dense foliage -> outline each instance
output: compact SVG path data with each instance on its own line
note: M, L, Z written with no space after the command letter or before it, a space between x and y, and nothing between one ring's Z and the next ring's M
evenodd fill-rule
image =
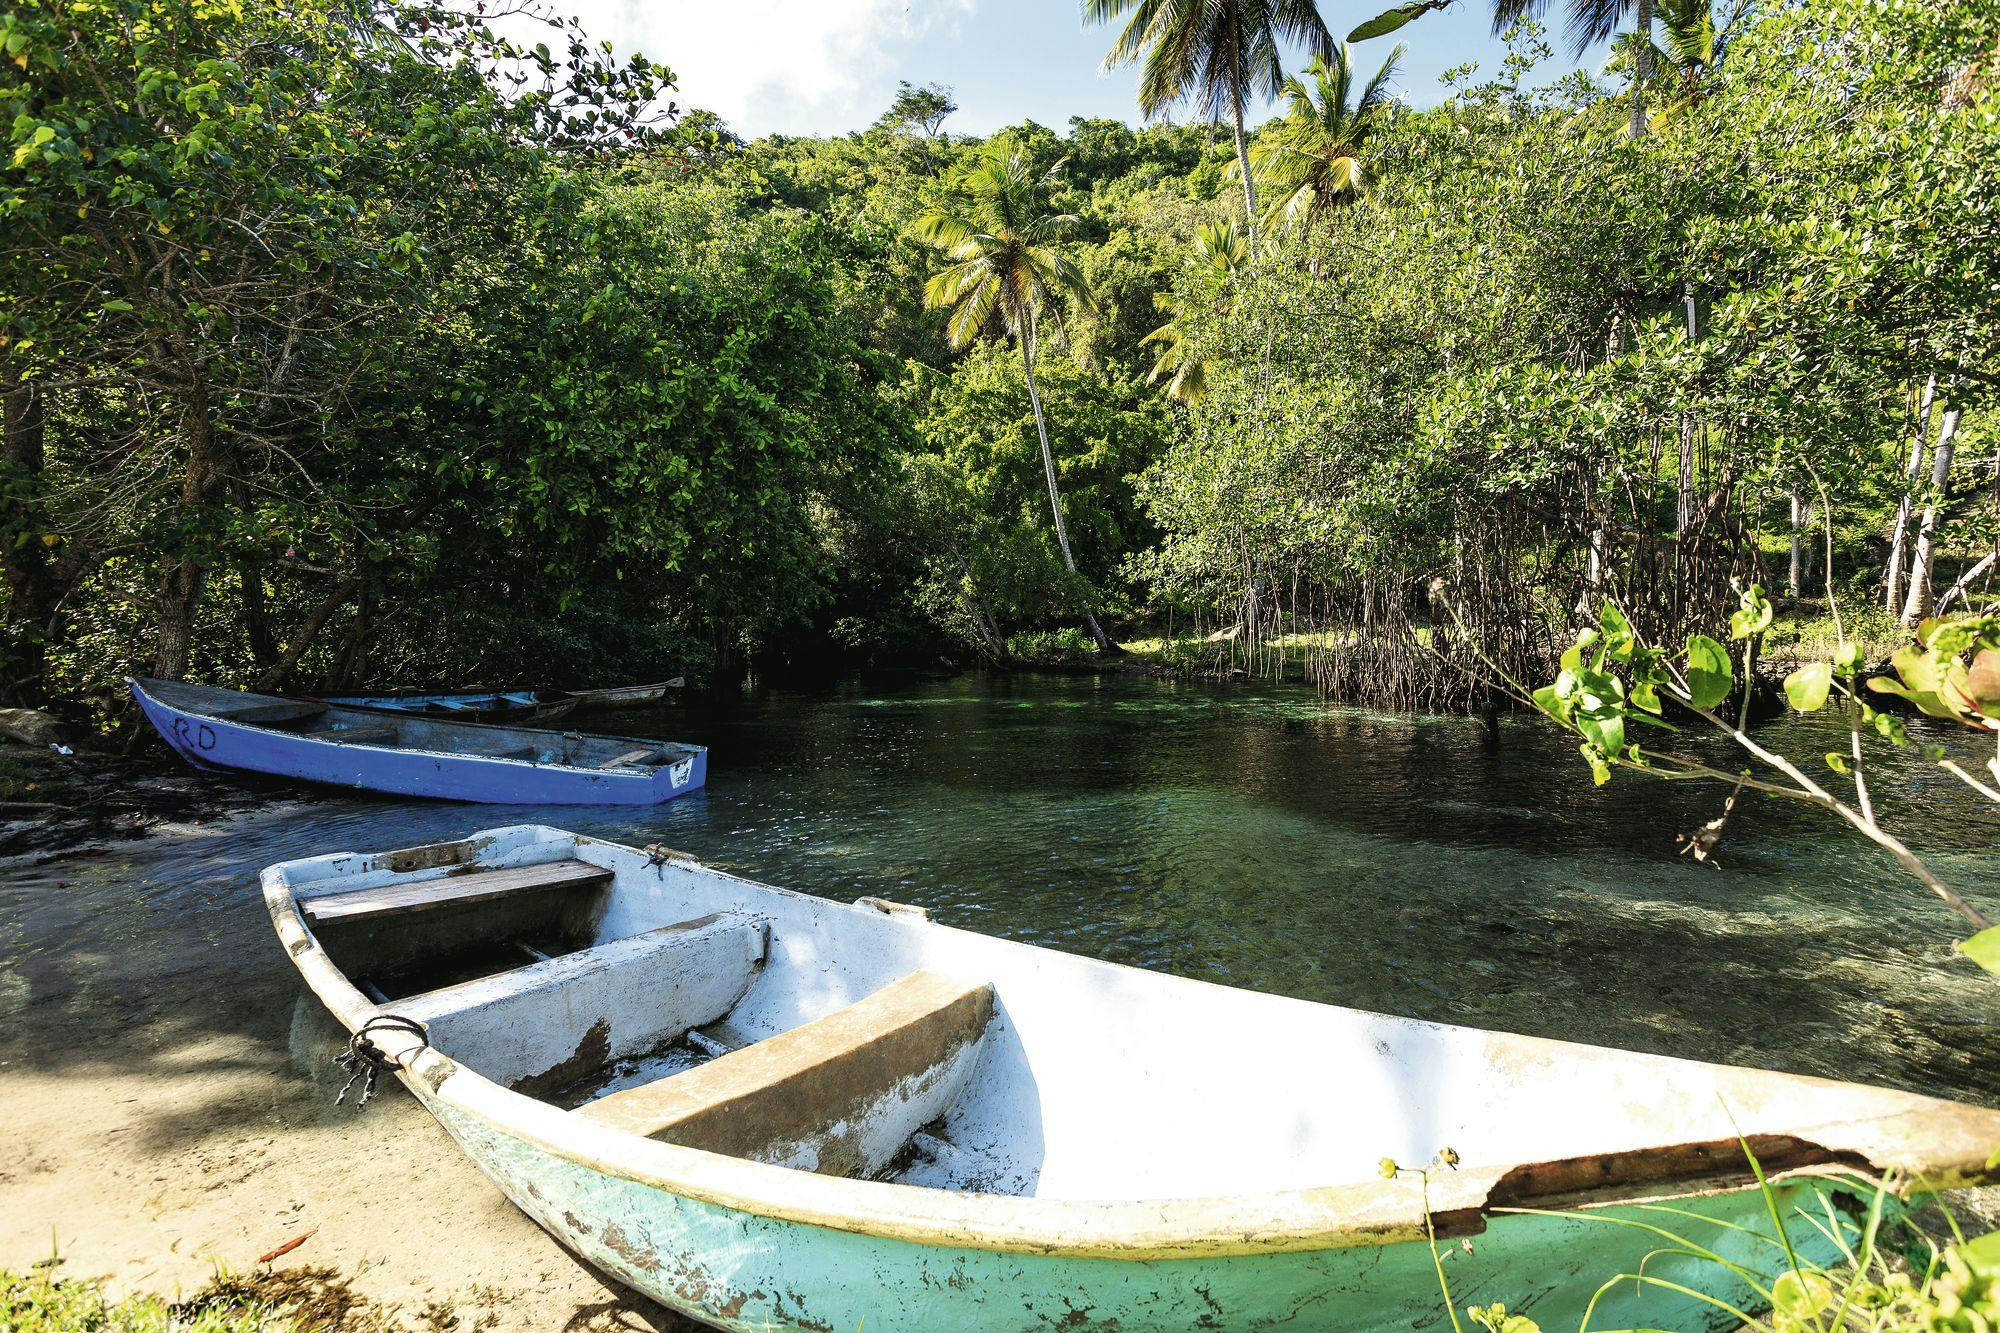
M1442 706L1478 695L1472 642L1525 679L1553 663L1584 605L1611 597L1656 641L1716 622L1750 581L1787 589L1790 616L1833 587L1900 618L1976 597L1994 564L1992 387L1999 298L2000 53L1992 4L1917 0L1757 5L1726 23L1690 2L1663 6L1640 136L1625 73L1535 87L1541 31L1525 25L1497 78L1462 71L1442 105L1417 111L1389 96L1387 44L1337 51L1284 86L1286 104L1240 148L1214 125L1022 124L986 141L950 133L950 90L906 84L874 127L841 137L742 139L709 113L673 111L666 70L611 58L567 25L522 39L523 16L445 6L218 0L29 0L0 16L0 400L5 402L0 689L10 700L105 701L129 669L269 686L657 676L762 658L1004 657L1101 619L1114 639L1166 627L1223 632L1222 655L1302 644L1326 689L1385 702ZM1437 615L1439 577L1467 627ZM1264 203L1246 217L1245 164Z

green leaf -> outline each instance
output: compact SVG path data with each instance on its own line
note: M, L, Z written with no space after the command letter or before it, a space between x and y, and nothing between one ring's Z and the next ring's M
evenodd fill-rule
M1580 714L1576 722L1577 730L1595 746L1606 754L1615 754L1623 749L1625 742L1625 725L1622 710L1607 708L1599 708Z
M1594 785L1603 786L1611 779L1613 771L1607 756L1593 744L1586 742L1579 746L1579 750L1591 767Z
M1717 641L1704 635L1695 635L1688 640L1687 671L1691 703L1698 709L1711 710L1728 698L1733 685L1733 673L1727 648Z
M1636 638L1628 620L1615 605L1607 601L1601 609L1599 626L1608 655L1611 659L1622 662L1630 661Z
M1959 943L1956 948L1988 972L2000 974L2000 927L1990 927Z
M1828 767L1838 773L1845 775L1850 774L1851 770L1847 758L1839 752L1827 752L1824 757Z
M1394 32L1428 11L1443 8L1450 0L1412 0L1412 2L1396 6L1359 25L1349 32L1347 42L1357 43Z
M1843 641L1837 647L1833 656L1833 666L1842 676L1850 676L1858 673L1863 664L1863 651L1858 644Z
M1826 1278L1817 1272L1794 1269L1781 1274L1771 1287L1772 1310L1795 1321L1806 1321L1832 1306L1834 1299L1833 1288Z
M1773 616L1773 608L1760 585L1753 584L1741 594L1740 609L1731 616L1731 635L1733 640L1742 640L1764 632L1770 626Z
M1939 718L1950 718L1955 716L1935 692L1914 690L1907 687L1901 682L1889 677L1877 676L1869 679L1868 686L1878 692L1903 698L1928 716Z
M1793 710L1803 713L1818 711L1826 704L1832 684L1833 666L1828 662L1809 663L1784 677L1783 687L1787 698Z
M1968 1241L1957 1247L1957 1253L1973 1275L1990 1281L2000 1277L2000 1232L1991 1232ZM1988 1166L2000 1165L2000 1151L1996 1151L1994 1159L1988 1162Z
M1866 720L1876 733L1889 742L1899 747L1907 745L1908 741L1907 727L1901 719L1891 714L1866 709Z
M1935 692L1940 681L1938 663L1934 654L1915 645L1903 645L1892 654L1892 665L1903 682L1911 689L1921 692Z

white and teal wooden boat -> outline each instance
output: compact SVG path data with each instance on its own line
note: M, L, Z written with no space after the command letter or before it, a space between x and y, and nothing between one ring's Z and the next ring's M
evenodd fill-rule
M263 889L279 935L309 985L351 1032L361 1032L500 1190L563 1243L621 1282L717 1328L885 1333L1062 1329L1400 1330L1444 1326L1420 1178L1382 1178L1381 1159L1417 1165L1454 1150L1429 1183L1429 1208L1459 1302L1504 1302L1554 1330L1573 1328L1602 1282L1637 1269L1686 1289L1618 1283L1597 1307L1591 1326L1699 1330L1727 1322L1694 1294L1750 1299L1724 1267L1679 1256L1632 1220L1663 1226L1772 1276L1784 1266L1737 1137L1755 1146L1787 1211L1892 1175L1939 1188L1978 1179L2000 1138L2000 1113L1892 1091L1386 1017L1154 974L948 928L919 910L870 899L845 905L746 881L661 849L638 850L526 825L411 850L296 860L266 870ZM1808 1256L1828 1254L1817 1232L1794 1215L1792 1239Z

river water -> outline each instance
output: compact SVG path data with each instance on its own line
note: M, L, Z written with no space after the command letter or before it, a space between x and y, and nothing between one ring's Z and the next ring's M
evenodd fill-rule
M285 857L426 843L512 822L544 822L633 843L662 842L739 873L841 900L869 894L927 905L945 923L1189 976L1390 1013L2000 1101L2000 1037L1991 988L1950 950L1957 921L1882 854L1811 809L1750 797L1734 819L1716 871L1677 856L1674 836L1715 813L1721 791L1625 776L1596 791L1570 743L1535 719L1506 719L1496 743L1477 722L1328 708L1304 690L1076 677L963 675L764 688L615 718L619 729L700 741L713 749L707 791L655 809L520 809L297 793L218 829L166 833L98 855L0 872L0 1028L25 1040L51 1005L76 1025L178 1023L159 980L275 1000L298 990L255 893L257 869ZM1991 911L2000 911L1992 870L2000 822L1948 778L1907 761L1878 776L1877 796L1951 879ZM1817 756L1843 738L1795 718L1765 733L1794 755Z

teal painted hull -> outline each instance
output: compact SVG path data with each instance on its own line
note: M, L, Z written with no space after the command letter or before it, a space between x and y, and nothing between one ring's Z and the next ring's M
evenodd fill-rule
M426 1095L427 1104L485 1173L521 1208L578 1254L620 1282L696 1319L730 1331L811 1330L815 1333L1012 1333L1022 1330L1312 1329L1354 1333L1448 1327L1428 1246L1406 1243L1193 1259L1130 1261L934 1246L762 1217L602 1173L507 1135ZM1515 1215L1493 1216L1468 1253L1451 1241L1445 1265L1456 1305L1500 1303L1535 1318L1548 1333L1578 1328L1601 1285L1644 1264L1649 1274L1755 1312L1752 1290L1715 1263L1658 1253L1669 1241L1615 1219L1666 1227L1750 1269L1773 1275L1783 1267L1762 1196L1740 1191L1672 1201L1675 1215L1628 1205L1600 1210L1591 1220ZM1698 1298L1626 1280L1606 1291L1589 1317L1591 1329L1648 1328L1693 1333L1737 1328L1740 1321ZM1819 1183L1795 1180L1777 1186L1792 1242L1809 1261L1830 1262L1833 1248L1797 1211L1804 1206L1823 1219Z

